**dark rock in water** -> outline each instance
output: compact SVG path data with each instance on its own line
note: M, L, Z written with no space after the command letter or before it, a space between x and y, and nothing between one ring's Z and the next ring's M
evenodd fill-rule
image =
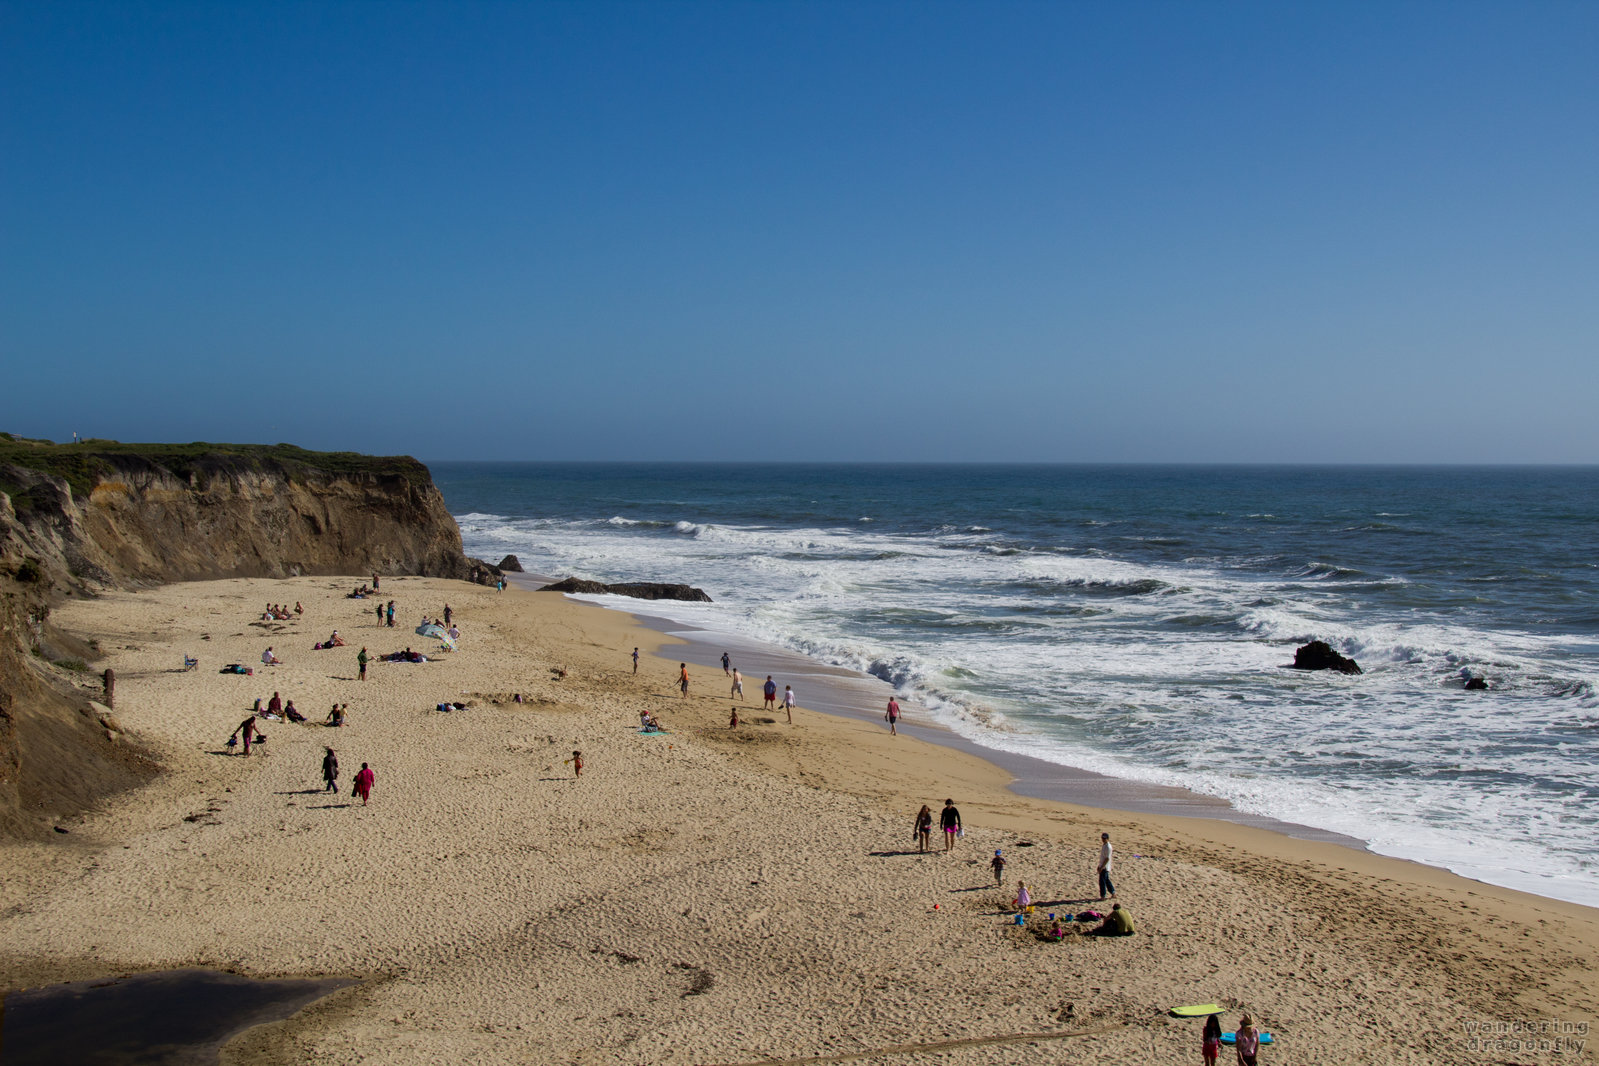
M1348 674L1361 674L1362 670L1355 661L1336 652L1326 642L1317 640L1300 647L1296 651L1293 665L1295 669L1312 670L1322 670L1329 669Z
M1489 687L1486 679L1478 677L1470 677L1465 680L1464 688L1467 690L1485 690Z
M525 572L517 557L513 554L507 554L497 566L501 571L518 573Z
M584 594L614 594L649 600L674 600L694 602L713 602L703 590L683 584L653 583L633 583L607 584L568 577L558 582L544 586L539 590Z

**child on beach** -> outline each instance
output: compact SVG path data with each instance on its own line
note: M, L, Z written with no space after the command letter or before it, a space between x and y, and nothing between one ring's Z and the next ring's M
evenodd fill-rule
M769 674L763 687L763 709L775 709L776 689L775 683Z
M1002 884L1004 868L1006 864L1006 861L1002 854L1001 849L996 849L993 857L990 862L990 866L994 874L996 882L996 887Z
M573 767L575 779L580 778L584 765L583 759L580 751L574 749L572 758L570 761Z
M783 703L787 716L788 724L793 724L792 714L795 704L795 696L791 687L785 684L785 690Z
M731 709L729 728L738 728L739 722L736 706Z
M633 674L636 675L638 671L639 657L639 648L635 647L632 652Z
M1202 1043L1202 1053L1204 1061L1209 1066L1215 1066L1218 1060L1221 1047L1222 1030L1217 1016L1213 1014L1207 1017L1203 1030Z
M1021 911L1026 912L1031 905L1031 899L1029 890L1024 882L1019 880L1016 901L1017 909Z
M681 698L687 698L689 687L689 676L686 667L686 663L680 663L680 680Z
M913 839L917 841L920 853L927 853L930 842L930 835L933 819L929 806L923 804L917 814L913 830Z

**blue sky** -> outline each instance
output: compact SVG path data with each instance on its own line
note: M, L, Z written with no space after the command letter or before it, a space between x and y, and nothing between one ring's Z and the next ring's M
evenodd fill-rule
M1313 462L1599 462L1599 4L1215 3L508 3L118 4L0 3L0 429L57 439L277 441L429 458Z

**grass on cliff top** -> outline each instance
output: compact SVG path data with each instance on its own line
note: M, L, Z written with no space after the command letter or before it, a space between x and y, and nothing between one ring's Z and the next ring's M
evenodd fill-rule
M292 481L321 476L399 477L418 486L432 482L426 467L410 456L377 457L351 452L315 452L284 443L269 445L196 442L185 444L131 443L94 439L64 444L24 438L0 431L0 466L8 464L63 478L76 493L88 494L101 479L111 479L132 460L160 467L179 478L244 472L281 473ZM21 487L0 476L0 490L14 496Z

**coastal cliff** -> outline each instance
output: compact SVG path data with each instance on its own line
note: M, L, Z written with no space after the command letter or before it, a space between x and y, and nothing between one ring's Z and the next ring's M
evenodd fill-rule
M99 691L98 673L88 666L98 652L50 625L51 606L65 597L93 596L98 589L213 578L386 573L483 580L494 569L464 556L459 532L425 466L412 458L312 452L286 445L130 444L108 441L55 444L0 435L0 835L27 836L49 831L50 823L92 805L99 795L135 784L153 772L156 765L122 737L113 714L90 701Z

